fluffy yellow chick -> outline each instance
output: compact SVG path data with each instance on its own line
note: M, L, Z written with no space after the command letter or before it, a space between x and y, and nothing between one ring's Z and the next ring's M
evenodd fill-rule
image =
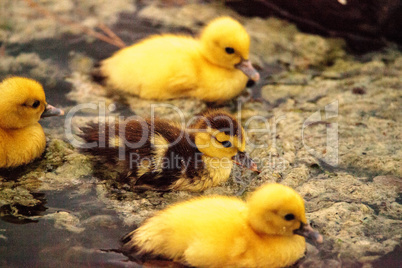
M16 167L30 162L41 155L44 151L46 144L45 134L41 126L38 122L40 118L49 116L64 115L63 111L47 104L44 91L41 84L31 79L19 77L11 77L0 82L0 168Z
M303 256L306 249L305 236L321 243L323 238L307 224L303 199L292 189L286 186L278 184L267 184L254 191L246 202L234 197L217 196L211 197L201 197L171 206L145 221L143 225L123 238L123 252L135 252L138 256L150 254L156 256L173 260L190 266L201 267L285 267L293 264Z
M243 26L235 20L229 17L220 17L210 22L204 29L198 39L192 37L167 34L163 35L153 36L129 47L122 49L109 58L101 62L99 69L94 72L96 76L104 78L107 85L115 89L125 91L139 96L146 99L155 99L159 100L186 97L193 97L212 102L229 100L236 96L244 89L249 78L255 81L259 80L259 75L249 60L249 52L250 38Z

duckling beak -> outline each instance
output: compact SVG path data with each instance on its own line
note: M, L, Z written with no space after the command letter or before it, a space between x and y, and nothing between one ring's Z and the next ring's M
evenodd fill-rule
M314 241L312 242L322 243L323 241L323 237L308 224L301 222L300 228L293 231L293 233L304 237L309 240Z
M254 81L258 81L260 79L260 75L252 65L250 60L245 60L243 59L240 63L236 64L235 67L236 68L240 70L248 77L252 80Z
M253 160L251 159L247 153L239 151L232 159L237 165L244 167L256 172L260 173L260 172L257 167L257 166Z
M41 118L55 116L59 116L64 115L64 111L53 106L49 104L47 104L47 105L44 112L42 113Z

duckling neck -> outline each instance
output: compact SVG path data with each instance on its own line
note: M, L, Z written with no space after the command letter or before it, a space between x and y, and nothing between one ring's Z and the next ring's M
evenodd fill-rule
M44 132L40 124L36 122L36 124L24 128L16 129L0 129L0 168L14 167L28 163L42 154L45 148L46 144L46 140Z
M216 186L223 182L227 180L231 172L231 170L233 166L233 162L228 158L223 158L211 157L207 155L204 154L202 157L203 162L205 163L206 171L211 179L213 183L212 187Z
M203 100L210 101L218 101L231 99L237 96L245 87L248 79L246 75L239 70L235 68L229 68L225 66L222 66L212 61L206 56L202 55L203 60L206 64L206 68L200 68L198 75L198 82L199 86L190 92L193 97L202 96Z
M215 66L219 66L221 68L230 70L235 68L229 68L215 59L213 55L211 55L210 50L209 48L204 46L201 46L199 52L200 50L200 55L201 55L204 61L211 65Z
M247 251L248 259L254 260L254 261L243 266L252 267L287 267L291 266L304 256L306 248L306 243L304 238L297 235L289 236L258 234L250 235L248 247L251 250Z
M266 267L287 267L292 265L304 255L306 248L306 243L304 237L297 235L283 235L272 233L266 231L257 230L250 221L250 216L247 211L242 215L246 219L248 232L250 235L248 239L249 243L248 245L250 249L246 254L249 254L249 259L257 260L244 266L256 267L262 264Z
M179 189L196 192L205 190L205 189L216 186L223 182L227 180L230 174L233 164L230 160L231 159L223 160L219 158L211 157L204 154L201 157L204 168L200 169L196 176L190 179L188 178L183 178L178 180L172 184L171 189Z

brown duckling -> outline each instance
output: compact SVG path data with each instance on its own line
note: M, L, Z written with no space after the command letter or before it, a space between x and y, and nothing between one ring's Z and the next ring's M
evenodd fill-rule
M87 142L83 150L99 157L104 161L120 169L119 173L123 179L127 179L133 189L148 189L164 191L173 190L201 191L207 188L219 185L228 179L234 162L257 172L257 166L245 152L245 131L235 118L224 111L214 110L201 114L189 128L183 129L176 123L171 121L158 119L146 119L130 120L121 124L107 125L92 124L82 129L83 133L81 137Z

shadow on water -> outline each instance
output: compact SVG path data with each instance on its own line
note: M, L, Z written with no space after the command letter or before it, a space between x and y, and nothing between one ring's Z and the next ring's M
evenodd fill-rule
M374 268L391 267L402 267L402 244L401 244L397 246L396 246L394 250L391 252L383 256L377 260L372 263L374 264L372 264Z
M82 34L78 35L66 34L57 39L46 39L34 40L30 43L18 44L7 44L7 53L10 55L15 56L21 53L29 53L33 52L38 54L42 59L52 59L63 69L68 69L69 52L73 51L83 53L96 60L101 60L107 58L119 49L119 48L97 39L89 43L86 36ZM128 45L132 44L145 37L154 34L162 33L162 26L151 22L150 20L138 18L135 13L121 13L115 25L110 28ZM178 27L179 28L170 29L170 32L178 32L192 34L192 31L186 28Z
M33 197L38 203L33 206L26 206L19 204L10 204L4 205L0 207L0 219L6 222L17 224L25 224L34 222L38 222L35 216L41 216L47 209L46 205L47 201L45 197L45 194L41 193L30 193Z
M9 216L0 217L0 267L48 267L62 264L71 267L92 267L99 266L122 267L126 266L127 257L113 250L119 248L119 238L129 230L117 216L114 210L105 207L98 199L94 189L84 195L78 194L79 188L60 191L47 191L43 193L32 194L44 202L36 206L28 208L17 205L21 214L26 214L25 222ZM7 212L4 206L0 209L0 213ZM29 217L35 218L29 222Z

